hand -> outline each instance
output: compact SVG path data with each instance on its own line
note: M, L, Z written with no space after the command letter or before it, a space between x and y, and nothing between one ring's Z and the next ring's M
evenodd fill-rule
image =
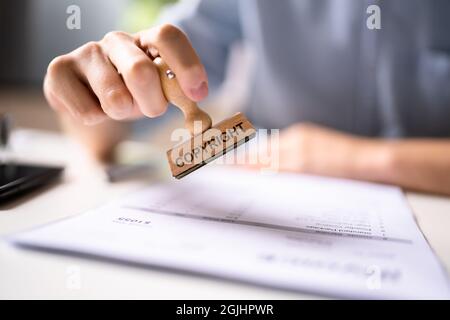
M281 130L278 146L269 151L274 158L274 152L278 152L278 170L285 171L349 178L378 181L389 166L390 157L389 144L382 141L359 137L344 133L331 129L311 124L301 123L303 124L296 124L282 131ZM267 165L259 165L255 168L262 168L267 167Z
M161 56L174 72L183 91L191 100L198 101L206 97L208 93L208 82L205 70L196 53L185 34L172 25L163 25L135 34L129 34L122 32L110 32L101 40L97 42L90 42L68 54L57 57L49 65L44 83L44 91L48 101L52 108L63 114L67 113L84 124L91 125L99 123L108 118L116 120L132 119L144 116L153 117L159 116L166 111L168 103L165 98L161 88L158 72L151 59L157 56Z
M353 135L311 124L296 124L280 132L279 146L269 151L268 155L274 158L273 152L278 152L279 160L278 170L369 181L396 185L412 190L450 195L450 139L390 139L370 138ZM259 169L268 168L267 164L260 164L254 167ZM259 159L267 159L267 150L262 150L263 155Z
M356 139L348 135L334 130L311 124L296 124L282 131L280 135L279 150L279 160L280 170L314 174L331 175L344 175L353 160L358 143Z

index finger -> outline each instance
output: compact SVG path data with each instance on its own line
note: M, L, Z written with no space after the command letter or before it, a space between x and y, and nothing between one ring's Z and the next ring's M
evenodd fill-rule
M148 51L153 56L159 55L163 59L176 75L181 88L186 95L192 100L199 101L205 98L208 93L208 81L206 71L193 47L185 34L175 26L168 24L157 27L138 34L140 45Z

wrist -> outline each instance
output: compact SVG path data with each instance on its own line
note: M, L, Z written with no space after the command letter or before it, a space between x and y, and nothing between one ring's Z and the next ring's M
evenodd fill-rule
M391 141L384 141L377 139L361 138L355 145L355 150L353 150L354 157L353 158L353 176L352 178L377 182L383 182L388 183L392 181L396 170L395 149L395 142Z

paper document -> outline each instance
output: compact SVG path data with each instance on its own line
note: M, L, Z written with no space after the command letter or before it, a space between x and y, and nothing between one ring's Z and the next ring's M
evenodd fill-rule
M181 180L152 185L147 189L87 213L13 236L12 242L21 246L103 257L146 265L199 273L259 284L338 297L369 298L450 298L447 276L416 224L400 188L360 182L291 174L264 175L235 169L204 168L204 169Z

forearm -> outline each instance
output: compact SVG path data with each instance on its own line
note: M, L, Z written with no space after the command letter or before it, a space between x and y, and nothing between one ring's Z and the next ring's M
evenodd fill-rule
M128 133L128 123L111 120L108 119L101 123L93 126L87 126L78 122L67 116L60 116L60 119L65 132L72 136L84 146L85 146L89 154L94 158L102 162L109 162L112 158L113 150L118 143L125 138Z
M351 178L373 181L398 185L405 188L420 191L446 194L450 194L450 140L446 139L439 140L435 139L419 139L391 140L369 139L357 139L354 156L352 162L354 167L348 171Z

